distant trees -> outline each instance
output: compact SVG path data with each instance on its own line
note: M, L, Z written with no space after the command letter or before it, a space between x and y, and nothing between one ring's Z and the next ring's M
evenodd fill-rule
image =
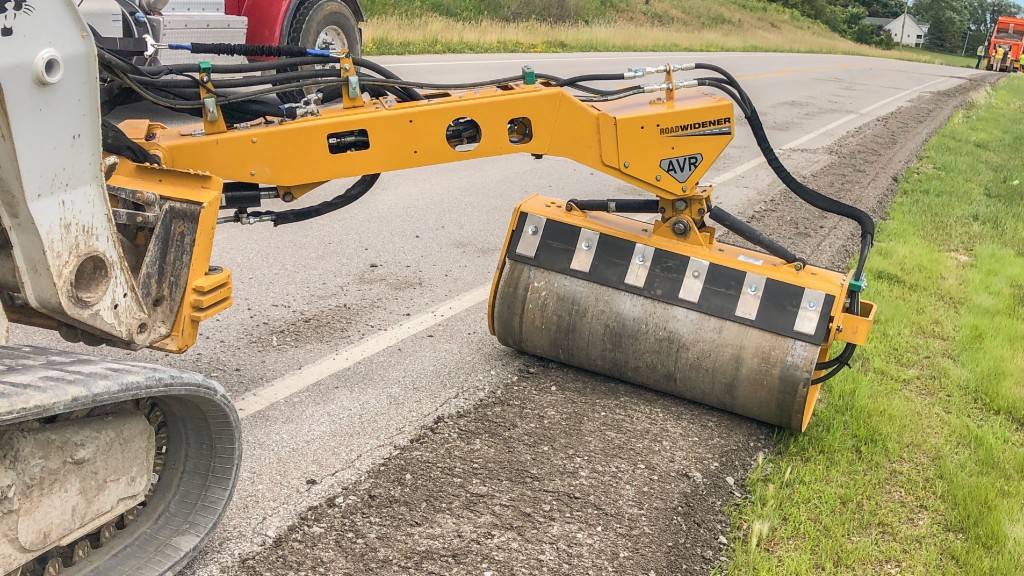
M912 13L922 21L931 24L925 40L925 47L942 52L959 53L967 46L968 52L972 52L977 46L986 43L999 16L1018 15L1022 9L1021 5L1007 0L916 0L910 7Z
M891 36L884 34L878 34L875 27L863 21L867 16L884 17L894 17L903 12L903 2L899 0L770 0L776 3L795 10L804 16L821 22L840 35L858 42L886 47L892 44Z
M1019 14L1022 10L1021 4L1007 0L913 0L909 5L909 12L922 23L927 23L930 27L925 39L925 47L942 52L961 53L966 42L969 51L984 43L999 16ZM837 33L854 41L881 46L893 45L889 34L879 35L874 27L863 22L865 16L894 18L902 14L908 5L907 0L770 0L776 3L793 9L805 16L821 22Z

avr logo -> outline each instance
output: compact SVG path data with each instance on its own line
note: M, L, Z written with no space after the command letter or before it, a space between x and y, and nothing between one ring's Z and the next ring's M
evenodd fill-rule
M660 167L680 183L686 182L692 175L702 162L703 158L702 154L699 153L695 154L661 160Z
M31 15L34 9L29 0L0 0L0 37L9 37L13 35L14 31L13 25L16 19L19 15Z

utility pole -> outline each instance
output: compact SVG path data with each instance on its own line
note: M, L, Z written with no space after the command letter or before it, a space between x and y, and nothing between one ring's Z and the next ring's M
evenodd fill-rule
M971 30L969 26L966 33L964 47L962 52L962 56L965 56L968 43L970 39L971 34Z
M904 17L902 21L901 32L899 42L899 49L901 52L904 43L906 22L908 16L909 6L909 0L905 1L905 8Z

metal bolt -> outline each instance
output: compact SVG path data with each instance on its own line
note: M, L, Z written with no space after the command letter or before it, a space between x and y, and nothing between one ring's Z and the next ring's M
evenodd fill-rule
M255 170L251 170L250 172L250 176L256 176L256 172Z
M148 132L145 138L146 141L152 141L156 139L157 135L155 132Z
M690 227L689 223L684 220L680 219L675 221L672 225L672 229L674 233L680 236L687 236L690 231Z
M588 240L587 240L582 243L582 246L583 250L588 251L592 248L592 243Z
M347 71L348 71L351 69L350 65L346 64L342 66L342 70Z
M688 187L684 185L681 189L683 193L686 193L688 191Z
M813 311L814 310L818 307L817 306L816 302L812 301L809 301L807 307L808 305L808 309Z
M804 268L804 264L801 262L796 262L794 267L796 271L802 271Z
M687 200L677 200L672 204L676 211L681 211L687 209L688 205Z
M528 231L529 235L537 235L537 234L539 230L537 226L533 225L528 228Z
M751 284L748 288L748 292L751 294L756 294L758 291L758 286L755 284Z
M291 202L295 199L293 194L291 192L287 192L282 196L282 200L285 202Z
M692 277L696 279L700 278L700 274L701 275L699 270L694 270L692 273Z
M656 181L660 182L662 178L661 175L656 175L655 180L656 178Z
M257 138L252 138L251 141L251 143L256 144L257 142Z
M639 255L636 259L636 260L639 264L643 264L645 262L645 258L643 255Z
M628 161L624 163L624 168L628 169L630 166L630 161L629 163Z

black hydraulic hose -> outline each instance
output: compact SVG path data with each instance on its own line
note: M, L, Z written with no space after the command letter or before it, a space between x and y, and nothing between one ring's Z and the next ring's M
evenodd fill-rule
M300 222L319 217L345 207L356 201L366 194L374 185L380 177L379 173L362 176L342 194L330 200L312 206L282 211L250 212L249 217L259 217L270 216L274 226Z
M604 81L609 81L624 80L626 75L619 73L617 74L594 74L580 75L568 78L556 80L554 85L561 87L566 87L571 86L585 82Z
M336 80L329 80L317 79L291 83L264 89L250 91L240 94L235 94L219 98L218 103L222 105L237 102L247 101L274 94L278 92L309 87L320 87L326 84L339 84L343 81L340 78ZM155 95L126 74L116 72L116 76L135 90L146 99L162 107L179 110L195 108L201 108L204 104L201 100L189 101L179 101L169 100Z
M625 89L620 92L610 94L590 96L582 96L577 98L582 102L602 102L620 99L635 95L643 94L644 90L640 87L636 88Z
M699 78L696 79L699 84L715 88L720 91L726 94L738 105L745 116L747 116L749 112L746 104L735 90L729 85L718 78Z
M644 199L571 199L566 202L566 209L571 211L572 208L587 211L618 213L651 214L655 214L659 212L660 205L658 200Z
M188 44L169 44L170 49L182 49L186 47L193 54L237 56L271 58L290 57L304 57L309 55L309 49L299 46L277 45L243 44L215 43L201 43L193 42Z
M633 94L642 92L644 88L640 85L634 85L622 88L610 90L599 89L581 84L581 78L590 78L594 81L609 80L620 80L624 79L624 74L593 75L579 76L567 79L545 73L537 72L535 76L539 79L546 80L558 87L571 88L597 96L608 97L613 97Z
M373 72L386 79L402 81L402 79L396 74L387 68L370 60L359 57L352 57L353 62L356 66ZM401 87L400 89L408 96L407 100L420 101L425 100L425 97L412 87Z
M500 85L509 84L523 79L522 75L508 77L485 81L447 84L445 83L430 83L388 79L383 79L363 76L359 76L362 83L381 85L384 86L396 86L406 88L421 88L439 90L456 90L478 88Z
M745 240L765 250L770 254L779 258L788 263L799 263L806 266L806 260L800 258L787 248L746 222L717 206L713 206L706 215Z
M815 208L847 218L857 223L861 230L861 248L856 267L851 282L860 282L863 278L864 271L873 241L875 226L873 218L865 212L857 208L821 194L796 180L782 164L770 144L758 114L749 97L732 75L722 68L711 64L697 63L694 68L710 70L725 78L728 84L735 92L724 90L740 107L750 126L758 146L772 170L787 187L800 198ZM848 365L858 347L848 342L836 357L816 364L815 370L830 370L825 374L812 380L812 384L819 384L832 378ZM859 289L849 291L849 310L854 314L860 314L860 304ZM721 83L709 78L698 79L699 84L722 89Z
M334 64L338 63L338 58L316 56L301 57L249 62L240 64L212 64L211 71L216 74L239 74L253 72L259 72L289 68L301 66ZM148 73L157 73L168 70L173 72L186 73L200 73L199 63L150 66L141 66L140 69Z
M849 366L849 362L856 350L857 346L853 344L847 344L842 351L839 356L829 361L834 363L830 370L825 374L811 380L811 385L820 384L834 377L845 368ZM829 369L827 367L818 365L815 370Z
M815 370L826 370L838 366L846 366L852 357L857 345L847 343L844 347L840 354L833 358L816 364L815 366Z
M735 77L725 69L715 65L706 63L696 63L694 66L695 69L701 69L713 71L723 77L729 85L735 88L741 99L747 109L753 109L753 105L745 91L744 91Z
M872 217L860 209L824 195L812 189L800 182L786 169L770 144L756 108L752 104L748 96L734 77L722 68L709 64L697 63L694 68L711 70L723 76L735 90L740 100L746 107L745 114L759 148L768 164L779 179L803 201L820 210L841 216L856 222L861 228L862 243L870 244L875 232L875 224Z
M478 88L508 84L523 80L523 75L519 75L486 81L451 84L429 83L402 80L382 79L360 76L361 83L385 86L396 86L400 87L442 90L456 90ZM566 84L560 87L577 88L598 96L622 96L642 92L642 86L631 86L614 90L602 90L575 84ZM540 74L536 74L538 78L549 79L556 79L555 82L564 81L560 78Z
M280 73L272 75L222 79L216 80L214 88L220 90L229 89L246 88L258 86L279 85L311 79L340 81L337 71L332 69L317 69ZM155 79L143 76L133 76L133 79L141 84L158 86L169 89L196 88L196 81L163 78Z

